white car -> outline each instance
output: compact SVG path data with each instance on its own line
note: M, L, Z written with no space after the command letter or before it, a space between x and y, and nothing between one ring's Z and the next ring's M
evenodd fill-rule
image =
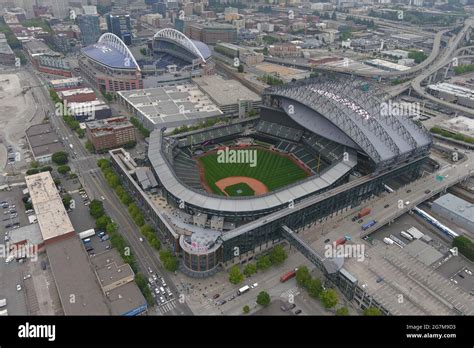
M139 240L141 242L145 241L143 239L143 238L140 237Z
M252 289L257 287L258 285L258 283L255 283L250 286Z
M22 288L20 284L17 284L16 287L17 291L21 291L22 289Z
M410 201L406 201L405 204L405 205L409 205L410 203Z
M472 275L472 272L469 270L465 269L465 272L470 275Z
M27 275L22 278L25 280L31 278L31 274L27 274Z

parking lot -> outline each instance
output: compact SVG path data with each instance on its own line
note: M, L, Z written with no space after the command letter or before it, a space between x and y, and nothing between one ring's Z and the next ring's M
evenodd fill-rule
M1 309L7 309L9 315L33 315L37 314L48 315L57 313L60 308L57 296L57 292L53 282L51 273L47 265L45 253L32 255L23 259L16 260L14 256L2 253L0 265L0 299L6 299L7 303L6 307ZM3 213L2 216L3 224L0 225L1 235L1 241L4 251L10 238L19 228L30 224L28 219L22 199L23 195L21 187L14 187L9 191L0 191L0 209ZM14 213L10 212L12 208L16 211Z

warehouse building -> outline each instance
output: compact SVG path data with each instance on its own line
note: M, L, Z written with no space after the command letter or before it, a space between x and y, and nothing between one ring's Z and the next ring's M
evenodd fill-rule
M82 86L83 82L82 78L78 77L72 77L70 78L61 79L53 80L49 81L49 87L53 89L58 92L59 91L78 88Z
M236 80L227 80L218 75L211 75L192 79L202 92L203 91L217 106L226 115L243 117L252 110L259 110L261 103L261 97L246 87Z
M120 102L126 106L139 120L144 126L150 130L166 127L170 128L197 123L212 118L218 117L222 115L221 110L213 103L209 97L205 94L196 86L189 83L172 86L165 86L140 90L117 92Z
M432 211L444 218L452 222L469 231L474 231L474 205L452 194L448 193L448 194L442 196L433 202Z
M474 91L471 89L457 85L443 82L443 83L434 84L428 85L428 90L433 94L447 101L452 102L456 102L460 105L472 108L474 108Z
M41 124L30 126L26 131L26 138L31 152L32 152L34 160L40 164L45 164L50 163L52 159L52 155L56 152L65 150L64 146L62 145L56 132L54 132L50 124L46 123L47 124Z

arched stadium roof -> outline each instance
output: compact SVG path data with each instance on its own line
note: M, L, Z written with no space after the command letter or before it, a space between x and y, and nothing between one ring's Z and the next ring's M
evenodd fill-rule
M341 78L335 77L331 78L320 78L303 80L299 82L276 87L268 89L263 93L280 99L280 105L290 118L312 132L322 135L321 117L330 122L332 126L343 132L347 138L351 140L378 165L382 167L409 157L419 152L424 152L431 143L431 135L423 128L418 126L406 115L397 115L387 108L397 103L388 100L387 95L374 84L359 79Z
M206 44L200 41L190 39L185 35L179 31L171 28L160 29L154 36L154 39L159 38L164 38L173 41L189 51L199 57L205 61L211 57L212 53L209 48Z
M112 33L104 33L99 39L97 43L86 47L82 49L82 53L88 57L96 61L112 68L121 69L136 69L141 70L133 55L123 41L119 37Z

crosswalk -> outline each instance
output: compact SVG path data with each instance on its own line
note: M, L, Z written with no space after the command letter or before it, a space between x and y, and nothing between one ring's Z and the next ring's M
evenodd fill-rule
M156 308L156 312L159 314L164 314L176 308L176 301L174 300L172 300L162 305L158 305Z
M287 299L289 299L291 297L293 298L300 294L299 288L295 287L287 290L282 293L281 293L280 297Z

